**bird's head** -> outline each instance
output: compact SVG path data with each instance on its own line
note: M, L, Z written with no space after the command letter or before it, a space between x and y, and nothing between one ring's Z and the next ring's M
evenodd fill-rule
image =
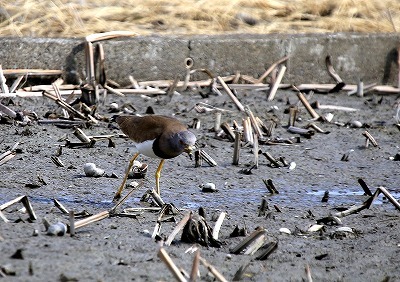
M183 147L183 151L191 155L191 153L195 150L195 146L196 138L194 134L190 131L184 131L179 133L179 142L182 149Z

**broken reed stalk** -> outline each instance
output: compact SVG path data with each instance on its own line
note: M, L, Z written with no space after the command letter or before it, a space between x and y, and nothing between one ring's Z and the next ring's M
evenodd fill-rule
M54 101L60 106L78 117L84 120L87 120L87 117L80 112L76 110L68 104L62 100L59 99L48 91L43 91L43 95L48 98L52 99Z
M218 240L219 232L223 222L226 215L226 213L225 212L221 212L221 213L218 218L216 222L212 233L212 237L216 240Z
M75 236L75 226L74 211L70 211L69 214L69 232L71 237Z
M18 197L13 200L7 202L0 206L0 211L1 211L14 204L20 202L22 203L29 215L30 220L36 220L37 218L37 217L31 205L27 196L25 195Z
M235 135L229 124L226 122L225 122L221 124L221 127L222 129L225 133L230 141L234 141L235 139Z
M217 162L207 153L203 150L199 150L201 158L204 160L212 167L218 166Z
M250 120L249 121L249 117L242 119L243 129L243 133L244 141L247 143L253 144L253 133Z
M295 124L297 114L298 110L298 108L296 107L290 107L289 110L289 115L288 126L291 127L289 126L294 126Z
M258 137L262 138L263 134L260 128L254 115L248 106L245 106L245 111L248 116L250 119L251 124Z
M232 100L238 109L243 112L244 111L244 107L234 94L232 92L225 82L222 78L223 77L218 76L217 79L218 81L221 85L228 95Z
M194 257L189 281L191 282L195 282L197 278L199 272L200 254L200 249L197 249L196 254L195 252L195 257Z
M387 189L381 186L379 187L378 188L378 189L381 193L385 195L388 200L399 210L400 210L400 205L398 201L393 197Z
M246 255L252 255L261 248L264 244L266 238L265 234L262 234L262 235L258 237L252 242L251 243L248 247L244 253Z
M158 253L158 257L165 263L170 271L173 275L177 281L184 282L188 281L187 280L180 271L179 269L174 263L164 248L160 248Z
M364 84L362 80L363 79L359 79L357 85L357 96L359 97L363 97L364 95Z
M252 242L262 235L266 233L266 230L264 229L260 229L254 231L237 245L237 246L231 249L230 252L233 254L238 254L241 252L251 244L251 242Z
M239 163L240 156L240 152L241 132L237 130L236 132L235 130L235 139L234 146L233 159L232 164L234 165L238 165Z
M77 229L87 225L94 222L101 220L110 216L110 212L108 211L104 211L97 214L93 215L81 220L75 222L75 229Z
M325 60L326 65L327 69L328 72L330 76L334 79L337 84L340 83L344 82L343 81L340 77L336 72L334 68L332 62L331 57L332 56L328 55Z
M5 223L10 222L5 216L1 210L0 211L0 219L2 219Z
M307 279L308 282L313 282L313 280L311 274L311 270L309 264L306 264L305 271Z
M272 155L267 152L262 152L262 156L263 155L276 167L281 167L281 166L278 162Z
M7 94L9 93L9 89L6 83L6 79L3 72L2 66L0 64L0 84L1 92Z
M187 213L182 219L176 226L172 232L168 237L165 243L166 246L169 246L172 242L175 237L179 232L179 231L183 229L186 224L189 220L192 215L192 212Z
M260 76L256 82L257 83L262 83L263 80L275 69L278 65L283 63L289 59L290 55L288 55L284 57L275 62Z
M258 168L259 166L259 144L258 139L256 134L254 134L253 141L254 139L253 146L254 162L255 168Z
M274 98L278 88L281 82L283 77L286 70L286 66L282 65L280 69L277 77L271 89L270 90L269 95L267 99L267 101L272 101Z
M67 210L57 199L53 199L53 201L56 208L57 206L58 210L59 208L61 212L65 214L69 214L68 208Z
M220 111L216 111L218 112L215 112L214 128L214 131L217 132L220 130L221 121L222 113Z
M378 144L374 138L368 131L365 131L361 134L364 136L365 136L367 141L366 142L366 147L368 147L370 141L372 143L375 148L376 146L377 148Z
M228 280L224 278L224 276L214 267L210 264L203 258L200 256L199 258L201 263L211 272L218 281L223 282L228 282Z
M298 97L306 109L312 117L312 118L317 119L320 117L318 113L313 109L303 94L299 91L298 90L297 87L294 86L294 88L297 92L298 91L297 94Z

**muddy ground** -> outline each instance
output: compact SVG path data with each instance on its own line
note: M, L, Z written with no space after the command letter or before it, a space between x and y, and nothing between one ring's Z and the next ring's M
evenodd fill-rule
M190 210L197 213L199 206L204 208L211 227L221 211L227 213L220 232L221 248L199 246L202 256L225 276L226 280L232 280L239 268L248 264L242 281L301 281L307 279L305 270L308 265L313 281L400 281L400 240L399 211L381 195L375 200L370 208L342 218L342 226L326 225L320 232L306 233L307 229L319 219L355 205L361 205L367 198L358 182L361 177L374 193L379 186L386 187L396 199L400 197L400 162L390 159L399 153L399 131L395 126L395 95L382 96L370 93L364 97L349 96L344 92L333 94L316 94L309 100L327 104L358 108L357 112L318 110L319 114L334 113L333 122L345 124L357 120L369 127L360 128L317 122L319 126L330 134L317 133L310 139L300 138L301 142L290 145L260 145L260 149L276 157L283 156L287 162L294 162L297 166L291 170L287 167L275 168L261 154L258 169L253 169L250 174L240 173L244 169L248 169L254 159L250 147L241 148L239 167L232 165L233 142L215 137L215 132L208 130L214 126L214 113L198 113L193 108L196 103L204 102L233 112L222 114L222 120L232 124L233 119L240 122L243 116L226 95L203 98L196 92L186 92L169 100L164 97L156 97L157 102L132 95L122 98L110 95L98 111L108 117L113 116L107 110L110 102L131 103L142 115L150 105L157 114L173 115L190 125L195 117L201 120L201 128L194 131L200 144L218 163L217 167L204 166L195 168L194 162L185 155L166 161L161 177L161 195L166 203L172 203L183 211L174 218L178 221ZM130 157L134 152L132 144L124 138L114 137L115 147L108 147L108 141L98 141L93 148L69 149L64 147L60 158L66 166L58 168L50 159L58 147L66 142L59 139L67 134L71 141L76 141L73 130L36 124L23 127L14 124L1 124L0 153L7 151L16 142L20 141L18 155L0 167L0 205L21 195L28 195L38 219L30 223L27 214L20 211L21 203L2 211L10 223L0 222L0 266L8 275L0 280L7 281L174 281L173 276L157 255L159 245L146 231L153 232L158 213L144 212L135 218L111 217L78 229L75 236L53 237L46 235L43 218L52 223L60 221L68 224L68 217L53 205L53 199L57 199L69 209L78 212L85 210L93 214L109 209ZM298 135L287 132L287 103L296 104L299 100L294 92L279 90L274 101L267 103L265 91L239 91L238 98L266 123L273 118L279 121L272 137L295 140ZM248 234L260 226L266 229L266 242L278 242L278 248L265 260L256 260L254 255L230 254L230 249L236 246L244 237L229 237L235 226L246 227ZM180 232L172 245L165 248L177 266L190 273L194 254L186 251L192 244L180 242ZM10 107L16 110L34 110L42 119L46 111L56 109L55 103L45 98L16 98ZM119 209L144 206L139 200L146 190L154 187L154 172L159 162L142 156L141 161L149 163L149 172L143 187L136 191ZM89 178L84 175L83 164L93 162L110 174L115 173L119 178ZM89 135L120 134L119 130L105 122L83 130ZM365 148L365 138L362 134L366 129L375 137L379 146ZM295 124L300 127L309 124L310 115L300 106L299 121ZM199 184L215 182L218 193L202 193ZM261 179L271 179L280 193L271 196ZM172 222L162 223L160 236L166 238L176 225ZM258 209L263 198L267 200L269 208L264 216L258 216ZM201 265L200 269L201 281L215 281ZM334 232L339 227L350 227L353 232L342 235ZM47 184L32 189L29 184L39 183L37 175L41 176ZM330 192L328 202L320 202L326 190ZM293 234L280 233L279 228L288 228ZM20 258L11 258L18 250L22 250ZM352 149L347 162L341 157ZM34 236L34 230L39 230L38 236Z

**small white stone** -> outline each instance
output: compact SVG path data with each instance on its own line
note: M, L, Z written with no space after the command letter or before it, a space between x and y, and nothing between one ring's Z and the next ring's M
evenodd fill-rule
M100 177L104 175L105 171L99 168L98 169L94 163L86 163L84 166L84 172L86 176L91 177Z
M316 224L312 225L311 227L309 227L307 231L310 232L316 232L320 230L325 226L323 225Z
M54 236L64 236L67 231L67 227L64 223L60 222L55 223L57 224L53 224L48 227L47 231L47 235Z
M280 233L289 234L290 236L291 232L288 228L280 228L279 231Z

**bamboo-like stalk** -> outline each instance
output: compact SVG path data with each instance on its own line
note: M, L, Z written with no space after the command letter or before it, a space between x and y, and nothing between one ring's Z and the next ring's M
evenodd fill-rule
M228 282L228 280L224 278L224 277L217 269L207 262L204 258L200 257L200 261L214 276L218 281L223 282Z
M278 65L283 63L287 61L290 57L290 55L288 55L284 57L273 63L262 75L258 78L257 83L261 83Z
M238 165L239 163L240 154L240 150L241 132L237 130L236 132L235 130L235 139L234 144L233 159L232 164L234 165Z
M165 263L170 271L173 275L177 281L184 282L188 281L187 280L183 275L167 253L164 248L160 248L158 253L158 257Z
M103 211L99 213L88 217L86 218L75 222L75 229L77 229L87 225L94 222L101 220L110 216L110 212L108 211Z
M286 70L286 66L282 65L280 69L277 77L270 91L268 96L267 101L272 101L274 98L281 81L282 81L284 75Z
M190 212L186 214L182 219L176 226L172 232L168 237L165 243L166 246L169 246L172 242L175 237L179 232L182 228L183 229L186 224L189 220L192 215L192 213Z
M218 218L214 226L213 232L212 233L212 237L216 240L218 240L218 235L224 219L226 215L226 213L225 212L221 212L221 213Z
M199 271L200 255L200 251L198 248L195 254L195 257L194 257L189 281L191 282L195 282L197 279L197 278Z
M243 112L244 111L244 107L234 94L232 92L225 82L222 78L223 77L218 76L217 79L218 81L226 92L231 99L239 110Z
M312 118L317 119L320 117L318 113L313 109L303 94L299 91L298 93L297 91L297 95L299 99L305 107L306 109L312 117ZM297 90L298 90L296 86L295 88Z
M361 134L364 136L372 143L375 148L376 146L377 148L378 144L374 138L368 131L365 131ZM365 146L368 147L368 144Z

